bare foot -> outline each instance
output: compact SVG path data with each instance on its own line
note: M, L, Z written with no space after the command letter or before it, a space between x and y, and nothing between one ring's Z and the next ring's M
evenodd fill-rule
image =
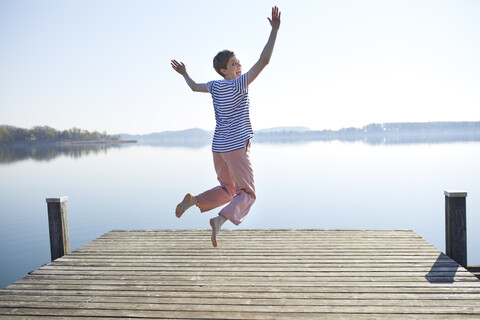
M189 193L187 194L186 194L182 202L177 205L175 213L176 213L176 217L179 218L182 216L185 211L197 203L196 197Z
M212 230L212 234L211 238L212 244L216 249L217 246L217 238L218 232L219 232L221 227L227 219L224 217L220 215L216 217L211 219L210 218L210 223Z

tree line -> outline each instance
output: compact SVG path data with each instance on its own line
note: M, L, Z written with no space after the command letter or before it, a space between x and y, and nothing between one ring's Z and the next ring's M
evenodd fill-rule
M105 131L101 133L97 131L89 132L90 131L80 129L75 127L67 130L60 131L47 126L37 126L30 129L27 129L10 126L0 126L0 144L21 143L49 143L62 142L85 141L96 141L119 140L121 136L117 135L108 135Z
M372 144L420 143L452 142L459 141L480 141L480 122L437 122L415 123L398 123L370 124L361 128L344 128L337 130L315 130L301 131L263 132L256 133L256 142L276 142L285 143L303 141L328 141L332 140L349 141L362 141Z

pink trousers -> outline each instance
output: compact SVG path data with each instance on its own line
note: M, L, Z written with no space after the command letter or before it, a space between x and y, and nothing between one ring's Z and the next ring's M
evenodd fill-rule
M246 140L244 148L229 152L221 153L213 152L214 165L220 185L202 193L196 196L197 200L197 205L203 213L228 203L219 213L237 226L244 220L256 198L254 185L253 170L249 158L250 140Z

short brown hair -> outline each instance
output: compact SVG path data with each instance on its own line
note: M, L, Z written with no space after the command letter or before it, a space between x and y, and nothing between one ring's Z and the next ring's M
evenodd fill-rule
M225 77L225 75L219 70L221 69L225 69L227 68L227 64L229 60L232 56L235 56L235 53L231 51L227 50L222 50L224 51L221 51L214 57L213 62L213 66L217 73L219 74L223 77Z

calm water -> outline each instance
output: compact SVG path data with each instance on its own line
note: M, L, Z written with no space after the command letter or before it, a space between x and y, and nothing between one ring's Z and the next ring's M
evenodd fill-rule
M371 145L363 143L329 142L316 142L301 144L262 144L253 142L251 153L255 174L258 199L241 228L327 228L412 229L444 252L444 189L462 189L467 191L468 255L469 264L480 264L480 183L478 165L480 158L480 142L397 145ZM217 184L209 146L194 148L133 145L94 152L75 152L60 155L46 152L49 156L36 158L24 157L18 161L3 161L0 165L0 288L24 277L27 273L50 261L46 198L68 195L68 217L71 249L76 249L112 229L207 229L209 218L219 211L203 214L192 208L179 220L174 215L174 208L186 192L198 193Z

